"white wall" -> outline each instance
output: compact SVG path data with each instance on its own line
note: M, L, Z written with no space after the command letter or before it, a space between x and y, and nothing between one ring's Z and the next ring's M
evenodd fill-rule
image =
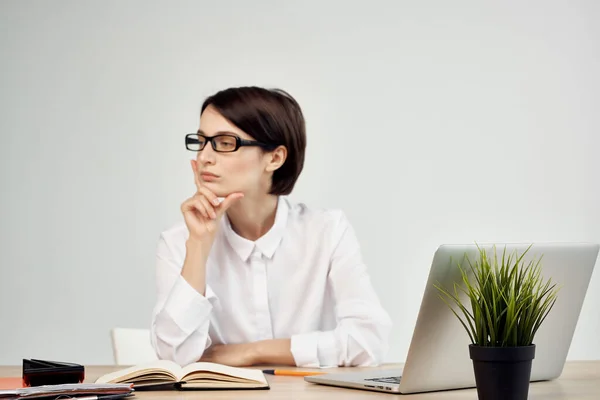
M440 243L498 241L600 241L600 73L600 7L597 1L425 1L313 2L247 1L5 1L0 2L0 218L0 364L19 364L24 356L97 364L112 363L108 329L114 326L148 327L154 299L154 251L159 232L180 219L179 204L194 191L183 134L197 130L199 106L204 97L226 86L253 84L286 88L301 102L307 118L309 141L306 167L293 198L313 205L344 208L355 225L378 292L395 323L390 360L405 359L433 251ZM569 359L600 359L600 311L600 271L595 271L572 346Z

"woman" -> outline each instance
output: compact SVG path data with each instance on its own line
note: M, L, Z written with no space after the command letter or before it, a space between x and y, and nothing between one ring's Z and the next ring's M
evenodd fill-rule
M161 234L157 251L157 303L153 312L151 335L153 345L159 358L172 360L182 365L201 360L236 366L267 364L313 367L378 365L385 355L391 323L371 285L352 226L341 211L316 209L293 203L287 198L303 168L306 142L304 118L297 102L284 91L242 86L221 91L206 99L201 108L199 132L186 136L186 147L197 154L191 163L197 192L181 205L184 221Z

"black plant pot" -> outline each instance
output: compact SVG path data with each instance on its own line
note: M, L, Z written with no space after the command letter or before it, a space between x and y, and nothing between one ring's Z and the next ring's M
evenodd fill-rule
M530 382L532 363L535 356L535 345L514 347L492 347L471 345L469 347L470 357L473 361L474 373L479 400L527 400Z

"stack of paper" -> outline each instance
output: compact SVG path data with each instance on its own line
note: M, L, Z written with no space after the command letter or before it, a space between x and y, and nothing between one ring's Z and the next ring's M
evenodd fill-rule
M27 387L9 390L0 390L0 399L4 400L13 399L27 399L50 398L55 398L61 396L74 397L95 396L99 399L110 397L112 399L119 397L125 397L133 392L133 385L129 384L107 384L85 383L79 383L77 384L72 384L50 385Z

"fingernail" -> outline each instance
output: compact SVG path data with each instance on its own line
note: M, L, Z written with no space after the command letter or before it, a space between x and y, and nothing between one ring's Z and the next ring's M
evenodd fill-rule
M218 198L216 198L211 202L215 205L219 205L220 203Z

